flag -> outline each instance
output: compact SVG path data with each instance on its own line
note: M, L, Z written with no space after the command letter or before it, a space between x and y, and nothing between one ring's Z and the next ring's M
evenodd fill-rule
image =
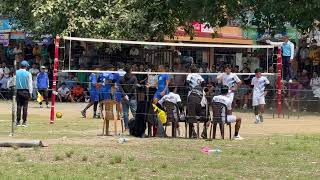
M157 116L162 123L163 124L165 124L167 121L166 113L158 107L156 105L152 104L153 106L154 111L157 115Z
M37 102L39 102L39 103L43 101L43 97L37 90Z

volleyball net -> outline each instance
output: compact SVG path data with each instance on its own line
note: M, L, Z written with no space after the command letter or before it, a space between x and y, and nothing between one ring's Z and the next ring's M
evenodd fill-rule
M151 78L143 79L146 76L156 76L162 74L168 74L172 82L179 88L184 89L186 76L190 73L190 66L197 66L200 74L205 80L208 86L211 90L210 95L218 94L218 83L216 77L222 72L225 65L231 65L232 69L244 83L239 89L240 96L246 96L250 94L250 89L251 80L254 75L254 70L260 67L263 71L263 75L267 76L272 82L273 93L279 95L278 90L282 87L278 80L281 78L281 67L279 70L279 52L271 45L245 45L223 44L186 43L168 42L127 41L121 40L97 39L91 38L65 37L60 38L60 44L56 45L58 52L55 65L57 71L58 81L53 83L59 86L64 82L68 82L71 76L75 78L76 74L79 79L73 78L86 88L90 85L87 78L90 73L116 73L119 69L123 69L124 65L131 65L133 73L137 76L138 80L145 80L146 82L140 82L140 84L151 83L155 84L156 79L151 82ZM187 95L187 91L180 91L180 95L182 99L186 99ZM157 68L161 65L165 67L165 72L159 72ZM278 100L281 96L275 97L272 97ZM57 88L52 88L55 93ZM278 108L281 101L278 101ZM277 112L280 113L280 107ZM54 113L51 113L54 119ZM111 70L107 68L113 67ZM152 97L152 93L148 96ZM52 97L53 101L56 97Z

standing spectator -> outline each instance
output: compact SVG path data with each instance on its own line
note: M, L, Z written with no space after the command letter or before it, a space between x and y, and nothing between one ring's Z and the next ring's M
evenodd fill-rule
M22 59L22 55L23 53L22 48L22 44L20 43L16 45L13 50L14 56L15 54L15 59L16 63L19 63Z
M149 92L148 94L149 98L147 99L152 100L154 95L157 90L157 87L158 75L153 74L149 74L148 77L148 83L147 83L149 88ZM155 68L152 68L152 72L155 72Z
M170 81L169 75L167 74L160 74L158 77L158 88L155 94L153 102L155 103L153 104L157 104L158 100L160 100L164 95L168 94L169 90L168 92L168 85ZM159 71L163 73L164 71L165 73L165 67L162 65L159 66Z
M75 77L74 73L69 73L68 75L68 79L65 80L65 82L68 88L71 89L76 86L77 79Z
M46 67L45 66L41 66L40 71L40 73L38 73L37 78L37 88L38 92L42 95L46 104L46 107L49 108L48 97L49 80L48 74L45 71ZM42 108L42 102L43 101L39 102L40 108Z
M43 44L41 48L41 53L40 51L41 55L41 59L42 59L40 66L41 65L48 63L49 63L49 57L48 48L46 44Z
M55 45L53 40L52 40L47 49L49 56L49 63L52 63L55 55Z
M9 64L10 62L10 64L14 62L15 57L14 53L14 49L10 43L6 51L6 57Z
M313 40L312 43L309 53L309 57L311 61L310 60L310 64L306 69L307 71L312 73L313 72L319 72L320 56L320 48L318 48L317 43L317 41L315 40Z
M8 86L7 85L10 79L11 79L10 74L11 73L4 73L4 75L0 81L0 92L1 90L0 94L2 94L3 95L5 99L10 99L10 90Z
M29 69L30 74L31 72L33 82L33 86L32 99L35 100L37 99L37 88L36 90L37 84L37 75L40 71L39 72L38 65L35 63L33 63L32 66L33 67Z
M84 88L80 86L82 85L80 83L76 83L78 84L71 90L71 101L74 102L82 102L84 99Z
M124 76L120 81L120 88L122 95L123 98L122 101L123 117L125 125L125 129L127 132L129 128L128 124L129 120L129 108L134 118L137 109L136 92L136 86L138 83L136 76L131 73L131 67L128 65L125 69L126 74Z
M33 50L32 46L29 44L28 44L24 51L25 57L26 60L33 63L34 59Z
M309 55L309 50L307 46L306 40L302 40L301 43L301 45L297 52L296 59L297 57L298 65L298 72L301 73L302 73L302 70L306 68L307 67L305 66L310 64Z
M74 57L75 63L74 61L75 65L81 64L80 63L80 58L82 58L85 50L86 49L82 46L81 46L80 42L77 41L75 46L74 49Z
M310 86L309 85L310 80L308 75L308 71L307 70L303 70L301 75L298 80L301 85L302 83L303 88L306 89Z
M67 102L70 98L70 90L67 88L65 83L62 83L60 88L58 90L58 97L61 103L62 102Z
M29 63L27 61L23 60L20 64L20 69L16 71L16 79L17 99L17 114L16 125L18 126L22 125L20 124L21 118L21 111L23 108L23 113L22 120L23 118L22 126L25 127L27 126L28 105L28 101L31 96L33 90L32 81L32 74L25 70L29 67Z
M77 74L77 78L81 85L81 86L85 88L89 86L87 86L88 73L82 72L78 72ZM80 70L85 70L84 66L82 65L80 65Z
M42 64L41 61L41 49L38 44L35 44L34 48L33 49L33 53L36 63L41 64Z
M182 100L185 101L186 101L187 98L186 97L187 90L185 86L186 76L187 75L174 75L173 80L173 84L177 85L176 86L177 93L176 91L175 93L182 95ZM176 72L180 73L185 72L185 71L182 65L180 63L178 64L177 64L175 69L174 72Z
M239 66L237 64L233 69L233 73L239 73Z
M272 42L269 40L267 40L267 43L273 45L281 46L282 55L283 73L283 78L290 83L292 82L291 75L291 69L290 67L294 57L294 44L290 41L288 36L284 36L283 41L285 42Z

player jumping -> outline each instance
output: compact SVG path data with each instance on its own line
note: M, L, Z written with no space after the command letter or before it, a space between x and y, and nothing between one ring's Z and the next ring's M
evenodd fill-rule
M267 93L266 88L266 86L270 84L269 80L264 76L261 75L262 70L259 68L255 70L255 76L252 80L251 84L253 87L253 93L252 104L254 108L254 112L256 117L255 123L257 124L261 122L263 122L263 117L265 101L265 97Z

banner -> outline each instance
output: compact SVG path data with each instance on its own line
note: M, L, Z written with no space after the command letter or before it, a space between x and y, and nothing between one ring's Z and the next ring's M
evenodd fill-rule
M12 25L11 27L9 19L0 19L0 32L10 32L12 28Z
M3 46L8 46L9 44L9 34L0 34L0 44L3 44Z

